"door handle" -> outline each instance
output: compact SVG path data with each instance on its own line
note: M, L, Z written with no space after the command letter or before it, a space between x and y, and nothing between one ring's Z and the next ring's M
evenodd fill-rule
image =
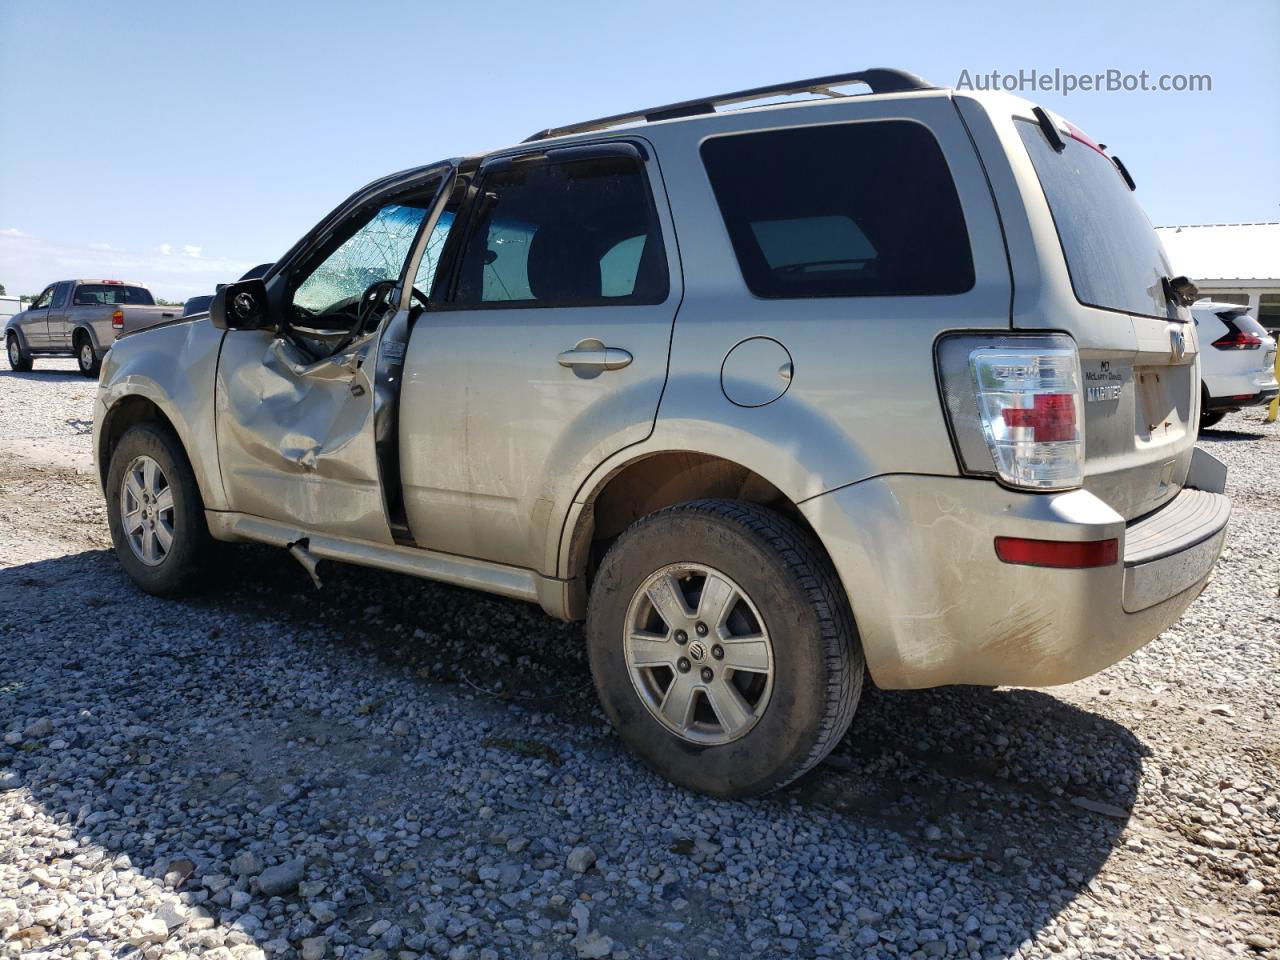
M558 361L561 366L569 368L580 368L586 371L596 371L623 369L633 361L633 355L625 349L605 346L600 340L588 339L579 342L574 349L562 352L558 356Z

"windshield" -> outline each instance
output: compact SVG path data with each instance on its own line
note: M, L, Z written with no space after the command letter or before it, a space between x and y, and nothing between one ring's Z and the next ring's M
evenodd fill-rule
M1016 126L1029 153L1049 205L1067 263L1076 298L1085 305L1167 319L1181 319L1165 294L1164 279L1172 274L1168 258L1150 222L1112 161L1094 148L1072 137L1064 137L1065 149L1056 153L1036 123L1022 120Z

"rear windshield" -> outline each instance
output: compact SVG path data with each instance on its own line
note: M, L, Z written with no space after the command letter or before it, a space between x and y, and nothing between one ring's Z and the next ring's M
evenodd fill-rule
M1165 295L1163 279L1171 274L1169 261L1151 223L1112 161L1095 149L1072 137L1065 137L1065 150L1057 154L1035 122L1021 120L1017 125L1047 199L1067 263L1076 298L1084 305L1162 318L1178 319L1177 312Z
M941 295L964 293L974 285L974 269L968 236L957 192L939 145L929 129L911 121L877 121L785 129L712 138L702 146L702 157L746 283L756 297L779 298Z
M1246 307L1241 307L1237 309L1230 309L1212 310L1213 314L1225 324L1234 325L1239 331L1262 337L1270 337L1272 333L1248 313Z
M85 284L77 287L73 305L154 305L154 300L150 292L143 287L111 284Z

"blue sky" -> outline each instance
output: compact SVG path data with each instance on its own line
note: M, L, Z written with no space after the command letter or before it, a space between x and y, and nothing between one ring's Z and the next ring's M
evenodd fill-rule
M417 2L99 2L0 0L0 280L11 293L31 293L55 278L107 275L149 283L160 297L178 299L208 290L252 264L274 259L336 203L366 181L397 169L515 142L542 127L693 96L871 66L900 66L941 85L954 85L963 71L1120 71L1212 75L1211 93L1040 93L1032 98L1061 113L1123 157L1139 183L1139 195L1155 224L1280 220L1280 124L1280 4L1276 0L1040 3L1032 0L980 4L855 2L567 2L452 4Z

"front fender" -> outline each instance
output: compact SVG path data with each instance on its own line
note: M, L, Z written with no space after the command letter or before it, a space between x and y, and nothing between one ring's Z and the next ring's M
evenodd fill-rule
M194 322L181 322L144 331L116 341L108 353L101 372L94 419L94 454L100 478L105 475L103 431L119 404L132 396L152 402L172 425L189 458L207 510L229 509L219 470L214 418L215 376L223 334L205 318Z

